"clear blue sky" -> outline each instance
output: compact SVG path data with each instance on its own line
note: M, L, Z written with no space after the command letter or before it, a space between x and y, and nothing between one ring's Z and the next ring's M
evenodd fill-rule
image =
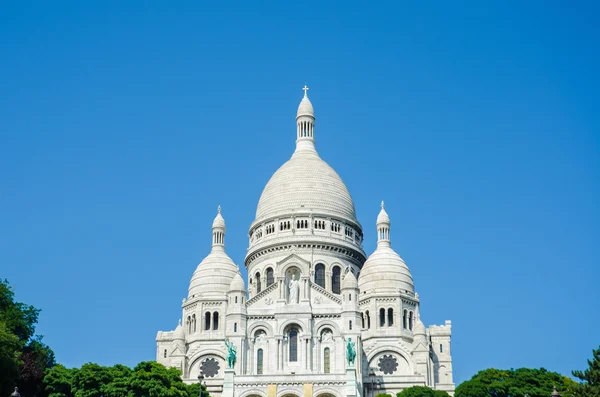
M261 191L273 172L292 155L295 137L295 113L306 81L317 113L317 149L347 183L366 234L365 249L369 254L375 247L375 220L382 198L392 219L392 243L411 269L422 304L422 315L426 326L452 319L454 371L457 384L485 367L543 367L565 373L585 366L592 349L599 346L600 310L600 219L599 8L591 2L568 3L556 1L444 3L392 2L385 4L314 2L152 2L89 1L83 2L4 2L0 15L0 277L7 277L17 291L17 298L42 309L38 330L67 367L87 362L132 364L154 358L156 331L173 329L181 315L180 305L195 267L210 250L210 225L220 203L227 223L227 251L242 269L249 229Z

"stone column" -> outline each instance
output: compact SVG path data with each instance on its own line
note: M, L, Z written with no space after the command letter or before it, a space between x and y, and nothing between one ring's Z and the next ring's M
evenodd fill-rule
M305 365L307 372L310 368L310 337L307 337L305 341L306 349L306 356Z
M315 367L316 373L321 373L322 369L321 368L321 341L320 337L317 337L316 348L316 369Z
M249 357L248 364L248 374L254 374L254 344L252 340L250 339L248 344L249 346L249 350L248 359Z

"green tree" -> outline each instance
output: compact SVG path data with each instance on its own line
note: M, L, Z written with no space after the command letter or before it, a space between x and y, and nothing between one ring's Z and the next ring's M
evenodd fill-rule
M186 386L181 379L181 374L179 370L175 368L167 368L162 365L154 361L140 362L133 370L129 382L129 397L188 397L188 392Z
M570 379L557 373L548 371L543 368L539 369L519 368L521 369L500 370L491 368L480 372L457 387L455 397L482 397L486 396L503 397L512 397L528 395L531 397L548 397L552 391L554 384L560 392L565 390L575 383Z
M8 396L15 385L18 378L20 362L20 342L16 335L11 332L3 321L0 320L0 375L0 395L4 396Z
M414 386L404 390L401 392L397 393L397 397L450 397L448 393L444 391L438 390L434 390L428 387L424 386Z
M28 397L35 397L42 394L44 372L55 364L54 354L50 348L42 342L42 336L35 336L35 327L37 323L40 310L30 305L15 301L14 293L7 280L0 280L0 368L2 376L0 376L0 396L9 395L15 386L19 386L21 392Z
M378 397L393 397L390 394L386 393L379 393L375 396Z
M75 397L72 391L73 379L77 369L68 369L60 364L58 364L47 370L43 380L46 394L50 397Z
M581 380L581 383L572 385L569 391L574 395L580 397L600 397L600 346L591 352L593 356L591 360L588 360L588 369L582 371L578 370L572 371L572 375Z
M205 386L200 384L201 383L194 383L186 385L187 389L188 397L210 397L210 396ZM200 390L202 391L200 396Z

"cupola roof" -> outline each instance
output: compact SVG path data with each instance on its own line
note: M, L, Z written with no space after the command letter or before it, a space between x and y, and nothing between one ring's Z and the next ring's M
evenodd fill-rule
M341 285L342 289L358 289L358 282L356 278L356 277L352 271L348 270L342 281Z
M383 207L382 201L382 209L377 219L388 219L384 222L377 222L378 242L376 250L370 255L364 264L358 280L358 283L361 293L370 292L407 293L414 294L414 285L412 276L407 266L404 261L390 246L390 227L391 223L388 216Z
M309 212L331 216L350 221L358 225L354 204L351 196L343 181L334 169L321 159L314 146L314 111L306 92L309 88L305 87L305 95L298 108L296 149L291 158L274 173L266 185L260 197L256 212L255 224L269 218L301 212ZM300 116L312 116L307 119Z
M239 268L225 252L224 237L225 239L225 223L219 206L217 215L213 223L212 244L212 248L210 254L203 259L194 272L190 284L188 292L188 299L200 296L225 296L235 275L239 273Z
M246 291L246 289L244 281L240 273L237 273L234 277L230 284L229 291Z

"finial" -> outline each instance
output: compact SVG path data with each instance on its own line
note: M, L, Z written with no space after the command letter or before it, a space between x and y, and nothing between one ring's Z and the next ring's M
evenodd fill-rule
M305 85L302 89L304 92L304 97L307 98L308 96L307 97L307 92L309 89L306 84Z
M221 211L221 207L219 204L218 208L218 212L220 215Z
M381 209L383 210L385 205L383 200L381 203Z
M178 321L178 326L181 326L182 325L182 321L180 318Z

